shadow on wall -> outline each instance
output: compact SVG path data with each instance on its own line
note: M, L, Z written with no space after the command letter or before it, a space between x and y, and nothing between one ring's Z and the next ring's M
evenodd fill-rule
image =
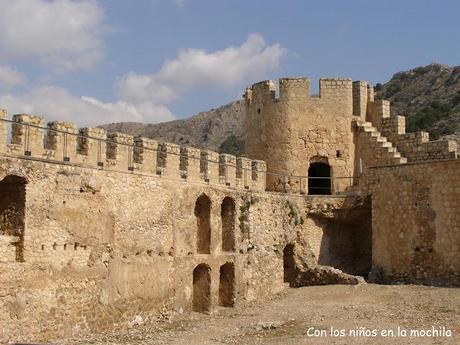
M235 251L235 224L236 208L234 199L230 197L225 197L221 205L221 210L222 232L222 251L227 252L231 252Z
M308 169L308 195L332 195L331 184L331 168L327 162L311 162Z
M196 266L193 272L193 291L192 310L198 312L209 312L211 305L211 291L210 287L211 283L210 267L205 264L200 264Z
M372 265L372 225L371 198L367 197L362 203L346 210L339 210L337 217L330 219L315 219L315 222L323 228L323 234L321 242L318 264L325 265L340 269L345 273L367 277Z
M211 236L211 201L209 197L205 194L201 194L196 201L195 206L194 212L197 220L197 254L210 254Z
M291 244L291 243L286 245L283 251L283 261L284 277L284 281L285 283L289 283L290 287L294 287L295 286L296 276L297 276L296 265L294 255L294 244Z
M12 175L7 175L0 183L0 236L6 236L11 237L11 242L15 244L16 250L16 261L20 262L24 262L24 221L25 213L26 191L26 181L23 177Z
M220 268L219 296L219 305L225 307L233 307L235 299L235 278L234 263L228 262L223 265Z

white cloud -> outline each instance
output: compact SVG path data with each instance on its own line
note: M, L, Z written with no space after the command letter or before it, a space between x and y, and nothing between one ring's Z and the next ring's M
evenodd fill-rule
M230 90L237 87L241 87L250 81L265 77L271 72L277 68L286 50L278 44L268 45L260 34L252 34L241 46L228 48L210 53L200 49L189 49L181 51L176 59L166 61L159 71L149 75L138 74L131 72L124 76L118 83L117 90L120 98L134 102L146 101L159 102L163 104L168 104L179 97L182 93L195 87L215 87Z
M159 71L150 75L144 75L131 72L118 81L117 86L118 99L113 102L104 102L89 96L77 97L64 88L49 86L37 86L25 91L21 94L15 93L0 95L0 108L5 108L11 113L30 113L44 116L46 121L61 120L76 122L80 126L95 125L112 122L149 122L153 123L171 120L175 118L168 107L171 102L179 98L184 93L196 87L208 88L220 88L233 94L250 82L267 77L269 73L276 69L285 51L279 44L268 45L260 35L252 34L241 46L228 48L210 53L200 49L189 49L181 51L176 59L165 62Z
M26 80L25 76L15 69L5 66L0 65L0 87L8 87L6 88L22 85L25 81Z
M158 122L171 120L175 118L165 106L158 106L148 102L139 103L135 105L124 101L119 101L106 103L90 97L76 97L63 88L48 86L34 88L25 94L19 95L8 94L0 96L0 107L6 109L11 113L26 113L44 116L46 121L58 120L75 122L80 126L92 126L104 123L133 121L134 122Z
M51 67L57 71L64 71L90 68L103 57L103 45L101 37L104 19L104 11L95 0L83 0L79 1L65 0L0 0L0 56L6 60L21 58L38 58L41 63Z

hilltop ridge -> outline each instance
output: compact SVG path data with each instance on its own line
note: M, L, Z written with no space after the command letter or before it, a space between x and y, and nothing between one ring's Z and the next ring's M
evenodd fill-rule
M388 82L381 84L376 84L376 97L391 100L393 114L403 115L407 116L407 131L427 130L433 139L444 137L460 139L460 66L451 66L433 63L428 65L396 73ZM244 134L243 125L246 114L243 100L237 100L217 108L202 112L189 118L156 124L148 124L128 122L106 124L99 126L110 131L117 131L133 135L138 135L201 148L206 148L234 154L244 154Z

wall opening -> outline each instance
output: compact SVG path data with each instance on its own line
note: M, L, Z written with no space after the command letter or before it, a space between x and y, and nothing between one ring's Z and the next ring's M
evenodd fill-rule
M295 267L294 252L294 245L292 244L287 244L284 249L283 252L283 258L284 278L284 282L289 284L291 287L295 286L296 271Z
M367 197L360 203L356 203L353 207L346 210L346 216L324 223L319 223L323 230L318 258L318 264L322 265L331 266L349 274L362 276L366 278L372 266L372 204L371 197Z
M26 190L26 180L22 177L10 175L4 178L0 183L0 235L7 236L18 237L15 239L16 253L16 261L23 262L24 260L24 250L25 212Z
M211 201L207 195L203 194L196 200L195 206L195 210L194 212L197 219L197 253L202 254L210 254L211 234Z
M233 198L229 197L225 197L221 205L221 210L222 232L222 251L230 252L235 251L235 206L235 202Z
M200 264L196 266L193 272L193 291L192 310L198 312L209 312L211 305L211 297L210 290L211 282L210 267L205 264Z
M308 195L331 195L331 170L329 164L321 162L311 162L308 171Z
M228 262L220 267L220 272L219 295L219 305L225 307L234 307L235 293L235 272L233 263Z

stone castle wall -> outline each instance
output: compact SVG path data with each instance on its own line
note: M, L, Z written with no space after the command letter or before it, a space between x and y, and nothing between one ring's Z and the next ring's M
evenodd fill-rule
M454 261L460 245L456 230L460 223L455 217L458 198L457 147L450 141L430 142L425 133L405 134L403 119L390 116L389 102L374 99L373 90L366 82L335 78L320 80L320 96L310 96L310 81L305 78L284 78L279 81L279 92L272 81L259 82L246 90L248 158L229 155L106 131L99 128L77 129L73 123L50 122L44 130L43 118L24 114L14 115L10 129L8 121L0 122L0 341L48 341L56 338L127 327L133 322L151 322L174 314L194 311L217 312L220 308L268 298L283 290L291 282L286 277L286 248L294 246L297 253L307 253L309 261L342 269L345 273L366 275L373 265L373 279L380 276L383 282L404 281L443 284L458 284L459 267ZM307 196L309 166L317 163L331 166L332 196ZM6 111L0 111L0 119L7 119Z
M460 286L460 262L458 258L460 249L460 214L458 210L460 206L460 160L445 160L436 162L422 163L383 167L370 169L369 183L372 196L372 218L373 246L372 251L373 279L378 282L400 282L436 285L453 285Z
M264 192L265 174L262 162L183 147L162 144L159 151L145 150L157 146L153 140L109 134L111 141L98 141L93 136L106 134L101 129L86 129L84 133L92 133L92 137L59 137L63 128L74 128L72 124L60 125L59 131L51 135L39 131L38 127L25 128L21 121L43 124L41 118L21 115L13 125L11 143L5 143L0 158L0 190L3 194L0 209L2 224L0 239L0 338L2 342L26 341L30 342L49 341L63 337L128 327L133 322L151 322L174 314L188 313L194 310L217 312L221 308L268 298L286 288L283 259L284 249L288 243L302 243L307 245L317 263L336 263L346 268L346 263L358 260L352 251L337 251L349 242L359 227L347 221L348 210L356 206L347 198L324 198L319 202L303 197ZM200 299L194 295L202 282L209 293ZM323 208L330 213L326 220L316 214ZM343 225L340 234L334 229L336 221ZM195 272L205 272L205 280ZM341 217L337 217L334 212L341 209ZM121 145L127 142L139 146Z
M458 146L454 140L441 140L431 141L427 132L406 133L404 116L390 116L390 103L386 100L375 100L373 89L367 82L344 79L320 79L320 97L310 96L310 81L305 78L279 79L279 87L272 81L260 82L247 89L245 95L248 113L247 124L247 147L251 156L267 161L267 172L287 171L291 174L305 176L309 165L317 161L328 163L331 169L332 193L355 192L363 196L371 195L373 208L372 228L374 232L372 239L373 245L372 255L374 264L386 278L381 281L392 281L394 275L402 274L409 281L443 284L458 284L459 269L453 258L460 247L459 238L454 234L460 223L451 213L456 213L456 203L448 201L456 198L458 177L450 169L443 187L435 185L443 179L442 167L457 166ZM423 189L427 199L418 214L411 211L410 198L418 197L418 187ZM422 226L416 217L432 217L436 218L436 225L423 225L432 229L420 234ZM267 181L267 189L272 190L287 190L271 175ZM351 184L337 184L333 177L352 175ZM307 188L293 184L296 189L305 192ZM437 205L431 205L431 199L437 199ZM421 260L422 250L429 251ZM425 240L433 243L423 245ZM443 208L443 202L447 202L447 207ZM363 215L363 221L369 216ZM441 268L437 270L437 262ZM423 215L425 207L427 214Z
M292 175L287 182L284 176L269 175L267 189L286 192L288 184L289 190L304 193L308 190L308 170L312 163L325 163L330 165L332 190L333 194L355 191L366 187L366 169L370 167L400 164L410 162L457 158L458 144L452 140L430 141L427 132L405 133L405 118L401 116L390 116L390 103L386 100L375 100L373 87L363 80L353 82L349 79L337 78L319 79L319 96L310 96L310 80L306 78L283 78L278 81L278 88L274 81L264 81L257 83L246 89L245 95L247 108L246 131L246 148L248 156L267 161L267 172Z
M353 104L352 93L352 81L348 79L333 78L320 80L320 96L310 96L310 81L306 78L285 78L279 80L279 94L277 98L275 83L271 81L265 81L255 84L250 88L246 90L247 113L246 126L246 151L249 156L255 158L264 157L269 172L287 174L297 176L307 176L310 162L324 162L330 165L335 177L346 177L342 179L334 179L333 191L338 192L346 190L351 184L351 178L354 174L354 154L353 137L351 126ZM292 190L305 192L308 188L306 179L293 179L290 183ZM282 190L282 177L270 177L268 189Z

